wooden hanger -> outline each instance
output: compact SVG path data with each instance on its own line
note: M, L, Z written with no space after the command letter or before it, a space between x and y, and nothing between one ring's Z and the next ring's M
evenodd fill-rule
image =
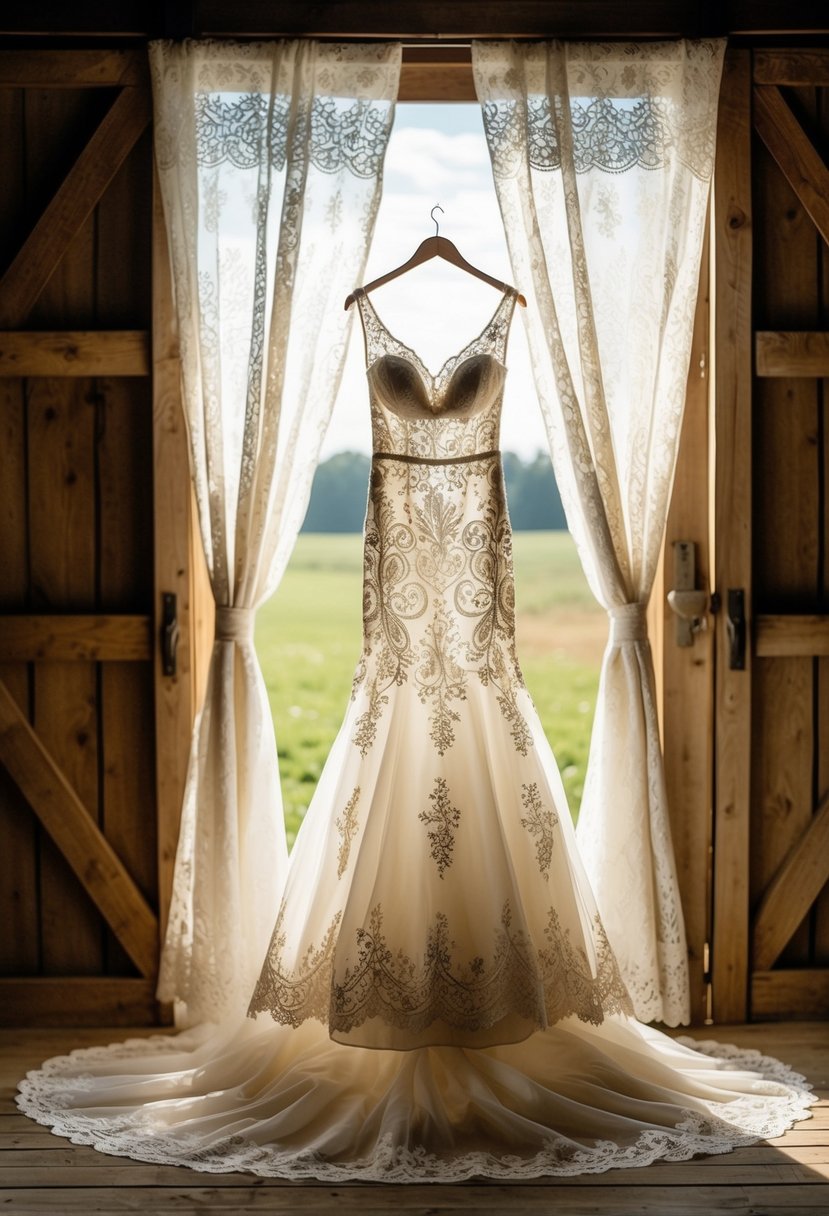
M509 285L498 280L470 264L461 254L452 241L439 236L439 224L434 215L435 210L443 211L439 204L432 208L430 214L436 228L435 236L427 238L420 244L408 261L374 280L362 289L368 292L404 274L434 257L440 257L464 271L502 291L506 291ZM352 292L346 299L344 307L346 311L356 300L356 292ZM518 292L516 299L521 306L526 307L526 298Z

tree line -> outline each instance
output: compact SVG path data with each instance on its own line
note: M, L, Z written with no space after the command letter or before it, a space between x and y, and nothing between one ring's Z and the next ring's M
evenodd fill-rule
M371 458L362 453L347 451L339 453L320 463L316 472L302 531L329 533L362 532L364 521ZM527 462L513 452L504 452L503 463L510 518L514 531L537 530L567 530L563 508L548 456L541 452Z

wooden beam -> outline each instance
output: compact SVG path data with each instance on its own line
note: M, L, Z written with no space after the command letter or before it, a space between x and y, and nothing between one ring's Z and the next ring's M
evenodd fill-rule
M32 376L51 377L71 376L144 377L150 373L150 339L147 331L0 331L0 377Z
M825 1018L829 1013L829 969L784 969L772 971L754 971L751 980L751 1016L754 1021L767 1020Z
M114 977L0 977L0 1026L52 1027L137 1026L157 1023L159 1006L154 997L155 982L151 979Z
M117 87L149 85L147 56L143 51L100 49L96 50L0 50L0 87L61 89L66 88Z
M791 49L755 50L753 57L753 79L755 84L786 86L829 86L829 49L804 49Z
M576 4L563 0L457 0L448 6L443 0L411 0L405 4L382 3L377 0L329 0L310 4L305 0L283 0L276 6L269 0L237 0L229 7L226 0L200 0L198 7L198 35L227 35L415 38L424 39L542 37L594 38L626 36L661 37L700 36L700 7L689 0L652 0L622 4L598 0L581 0ZM825 8L813 0L802 0L796 5L779 0L726 0L717 7L717 32L724 34L826 30ZM113 21L110 13L103 21Z
M755 619L755 640L757 656L762 658L783 657L806 657L829 656L829 615L801 615L789 614L773 615L763 614Z
M752 415L752 213L750 91L750 52L730 49L726 53L718 122L718 149L714 184L715 416L717 458L715 472L715 587L726 604L729 589L743 589L747 619L751 622L752 558L751 419ZM751 770L751 646L747 646L745 670L731 670L725 611L715 615L716 701L712 991L714 1021L742 1022L746 1019L748 995L750 774Z
M0 281L0 328L17 329L25 319L78 231L90 214L149 122L150 114L150 97L147 89L125 88L120 93L71 169Z
M145 615L0 615L0 662L39 661L147 661L153 658L153 643L150 617Z
M155 636L159 638L162 621L162 597L165 592L176 594L179 630L176 676L168 678L162 674L160 655L154 665L159 916L163 938L170 900L193 723L197 709L195 681L195 624L192 601L194 585L191 508L192 496L184 412L182 404L178 334L173 309L171 273L159 183L154 172L153 187L153 275L152 316L153 397L154 537Z
M398 98L402 102L433 101L477 102L471 63L471 47L406 47L403 52Z
M829 244L829 169L812 143L776 86L754 86L754 124L758 133L825 241Z
M817 809L807 829L787 855L765 892L754 920L753 935L753 965L756 970L765 971L770 969L829 879L829 795L826 795Z
M72 787L20 710L5 685L0 681L0 759L108 924L143 975L149 977L156 973L158 954L158 921L145 899Z
M667 595L674 585L674 541L695 539L697 586L710 591L712 551L710 540L711 493L710 436L711 416L709 397L711 385L710 215L703 253L680 445L666 528L665 550L649 605L656 618L649 630L661 703L665 774L671 830L687 940L692 1023L702 1024L709 1013L706 968L706 945L710 940L710 859L711 855L714 721L714 627L696 633L692 647L677 647L673 614L667 609Z
M829 333L813 331L809 332L756 331L755 339L756 375L763 377L829 377Z

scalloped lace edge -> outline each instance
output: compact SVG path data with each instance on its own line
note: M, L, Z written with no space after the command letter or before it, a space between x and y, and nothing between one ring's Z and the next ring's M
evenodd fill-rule
M339 1182L351 1180L392 1183L459 1182L474 1178L517 1179L599 1173L614 1168L643 1167L657 1160L685 1161L697 1154L715 1155L780 1135L797 1121L810 1117L810 1107L818 1100L805 1078L777 1059L733 1045L681 1036L674 1041L760 1075L764 1081L774 1081L790 1092L774 1096L775 1110L769 1110L769 1093L750 1092L721 1106L728 1111L729 1122L713 1112L709 1117L688 1109L683 1120L671 1129L647 1129L628 1147L603 1140L588 1148L561 1147L553 1134L546 1146L530 1157L473 1150L454 1157L434 1155L423 1149L395 1145L389 1135L379 1139L372 1155L347 1162L333 1162L311 1152L285 1152L273 1146L240 1145L237 1138L199 1149L200 1136L150 1134L138 1124L135 1115L104 1119L60 1111L62 1079L78 1061L100 1061L112 1053L112 1046L84 1048L50 1059L20 1082L16 1103L24 1114L75 1144L91 1146L100 1152L156 1164L181 1165L205 1173L248 1172L259 1176ZM120 1058L182 1049L176 1036L154 1036L149 1039L133 1039L116 1045Z

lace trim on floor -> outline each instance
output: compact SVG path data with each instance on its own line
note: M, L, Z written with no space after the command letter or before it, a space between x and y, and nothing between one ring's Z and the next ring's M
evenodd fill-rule
M65 1110L70 1087L77 1094L80 1078L66 1076L81 1063L182 1051L175 1036L159 1036L103 1047L77 1049L69 1055L50 1059L21 1082L16 1104L24 1114L76 1144L91 1145L99 1151L156 1164L183 1165L202 1173L249 1172L263 1177L392 1183L461 1182L476 1178L520 1180L545 1176L564 1177L645 1166L657 1160L686 1161L698 1153L714 1155L783 1134L793 1123L808 1117L816 1098L805 1078L777 1059L728 1044L682 1038L676 1041L728 1063L735 1069L749 1069L789 1090L773 1097L758 1091L723 1105L730 1119L688 1111L674 1129L645 1130L633 1145L622 1147L606 1140L582 1149L553 1134L542 1150L528 1157L477 1151L446 1157L394 1144L390 1137L381 1138L370 1156L347 1163L331 1162L312 1152L293 1152L247 1143L241 1135L231 1136L204 1149L199 1136L160 1135L145 1112L103 1120Z

